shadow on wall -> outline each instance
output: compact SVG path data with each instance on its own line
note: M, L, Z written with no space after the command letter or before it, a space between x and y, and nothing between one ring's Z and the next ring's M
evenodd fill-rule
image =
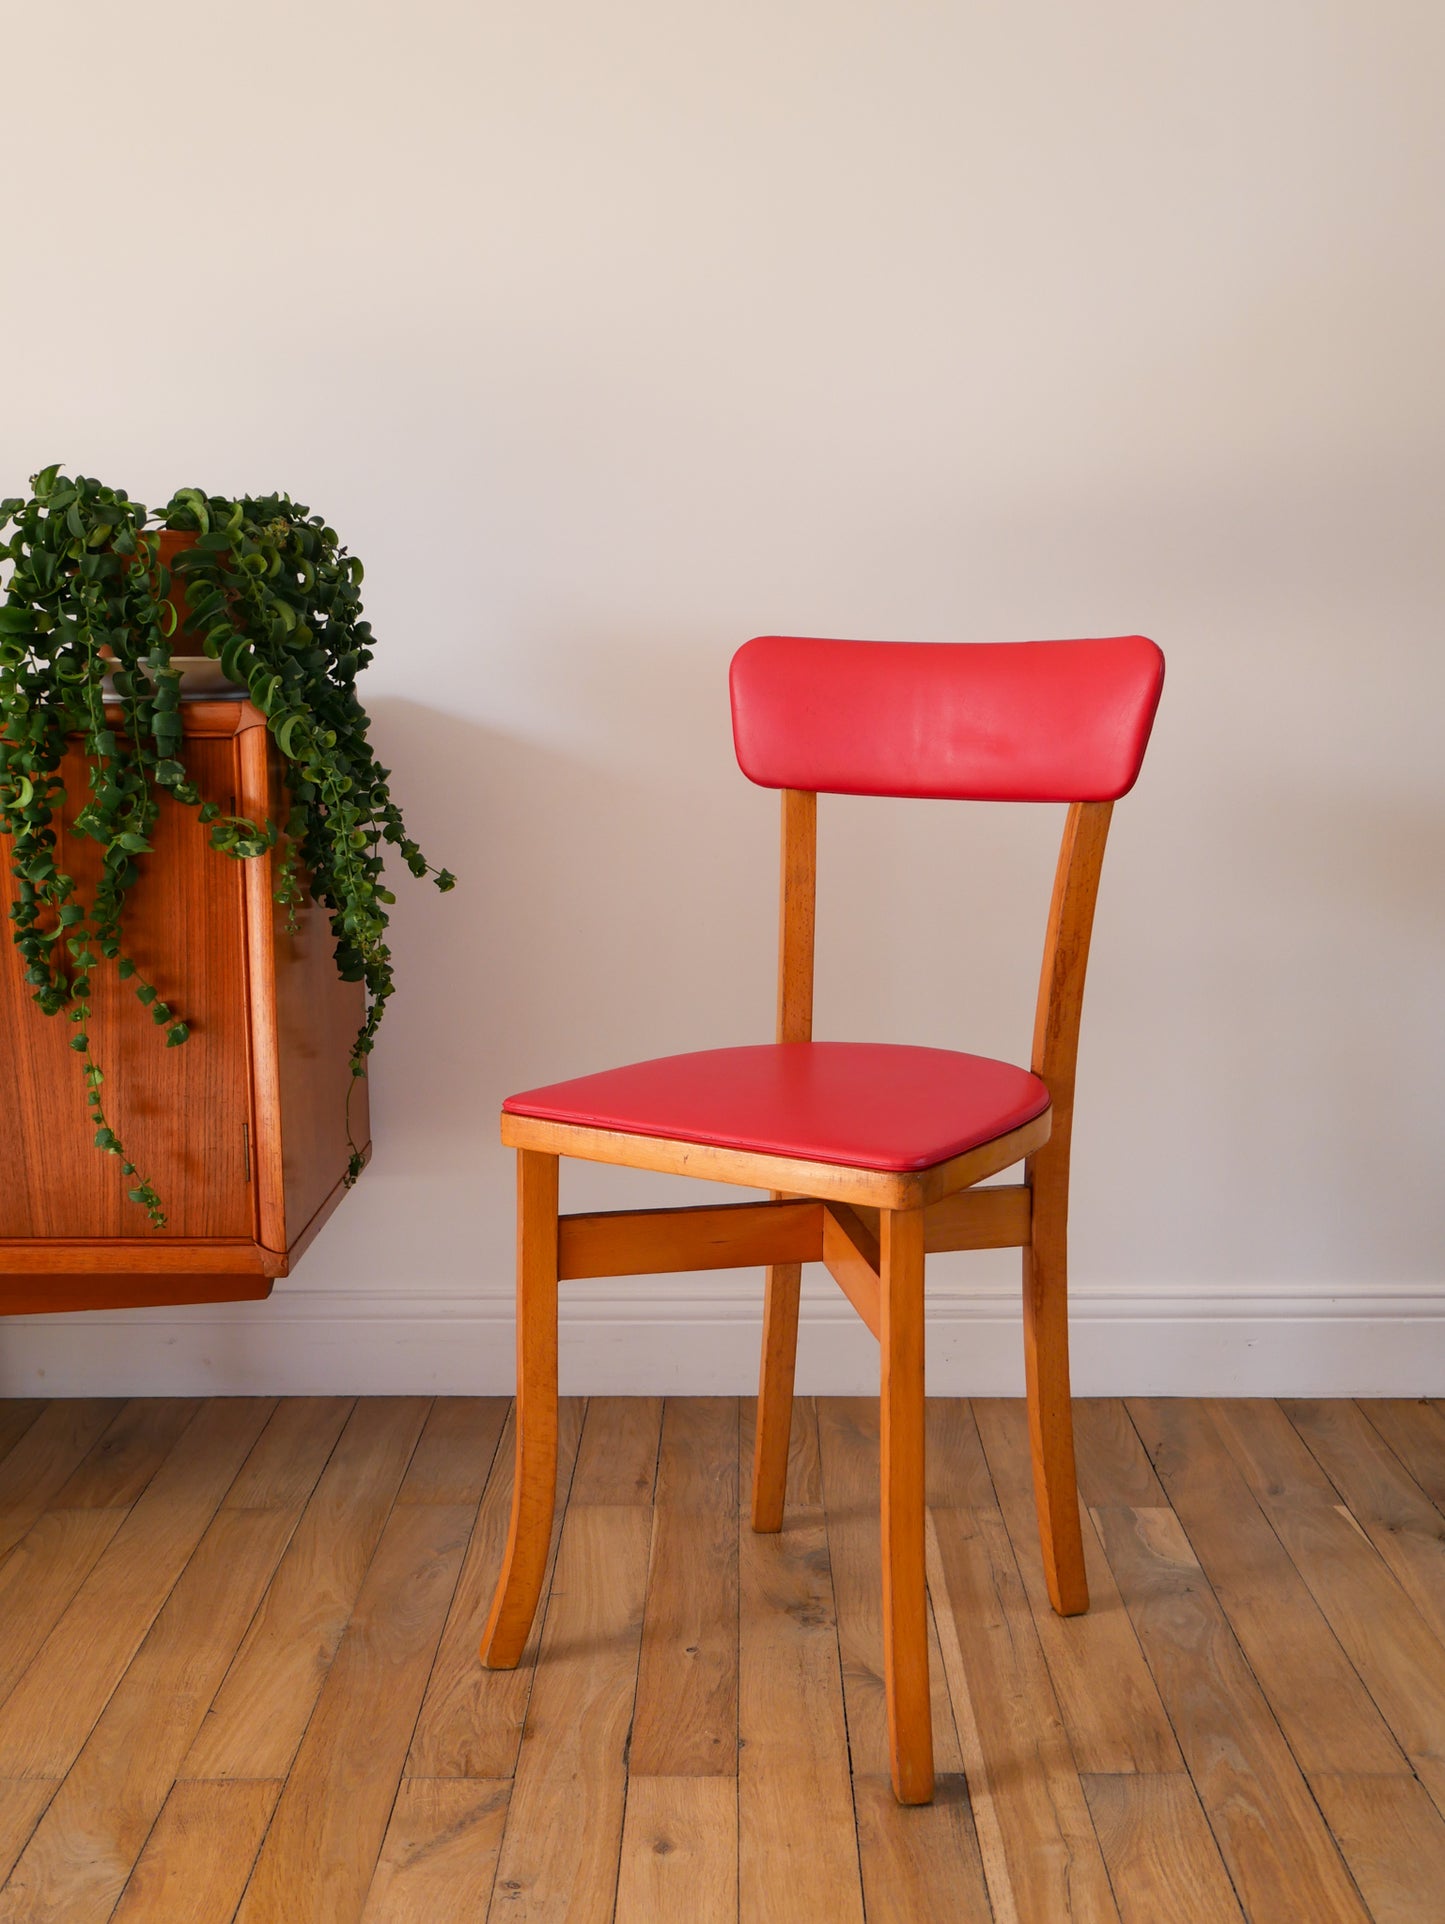
M1367 786L1305 763L1273 775L1252 758L1206 790L1169 777L1166 816L1145 825L1148 847L1121 833L1106 868L1082 1039L1074 1217L1076 1255L1092 1268L1096 1250L1129 1279L1210 1283L1438 1282L1445 1243L1445 1189L1438 1180L1439 1145L1445 1138L1445 1086L1420 1068L1445 1053L1441 958L1445 953L1445 808L1431 796ZM1160 889L1173 896L1174 914L1158 916Z
M479 1277L510 1286L513 1161L497 1140L499 1103L510 1091L645 1055L768 1037L772 1023L773 797L752 791L758 860L708 859L696 825L706 783L685 784L676 766L627 772L403 698L372 701L374 739L414 836L433 861L458 873L458 889L444 897L400 874L392 930L397 988L371 1068L376 1159L363 1182L308 1258L301 1276L307 1286L441 1287ZM577 1167L568 1172L574 1206L628 1206L638 1194L673 1196L673 1181Z

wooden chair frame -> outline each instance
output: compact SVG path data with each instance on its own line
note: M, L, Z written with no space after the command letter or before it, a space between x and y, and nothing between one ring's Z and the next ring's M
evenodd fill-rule
M1090 936L1112 802L1083 802L1069 807L1055 878L1034 1028L1032 1067L1050 1089L1051 1107L1029 1124L932 1168L911 1172L860 1169L551 1122L503 1112L501 1140L518 1151L518 1372L514 1501L502 1573L482 1643L483 1662L496 1669L516 1666L528 1638L544 1576L555 1502L557 1454L557 1284L578 1278L765 1265L767 1274L752 1496L753 1529L777 1532L784 1517L802 1263L821 1260L879 1343L884 1666L892 1778L900 1802L926 1803L934 1794L924 1547L924 1267L927 1253L1012 1246L1022 1249L1026 1380L1034 1487L1047 1586L1055 1611L1072 1616L1089 1606L1075 1476L1069 1377L1066 1266L1068 1176L1077 1046ZM783 790L777 1037L781 1043L812 1040L816 870L816 795ZM558 1215L558 1166L562 1155L768 1189L773 1200L721 1206ZM1022 1183L970 1187L1023 1158Z

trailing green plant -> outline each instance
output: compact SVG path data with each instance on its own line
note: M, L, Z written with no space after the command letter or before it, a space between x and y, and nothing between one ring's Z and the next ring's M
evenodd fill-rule
M351 1051L352 1089L363 1074L394 984L386 927L394 895L385 885L384 850L390 845L413 874L449 891L456 878L431 866L410 836L370 742L355 679L371 658L372 629L361 613L362 566L318 515L280 495L232 499L183 488L157 516L119 490L50 467L31 478L32 495L0 500L0 639L0 833L11 838L13 937L33 999L44 1013L73 1023L96 1148L119 1159L131 1198L158 1228L166 1222L161 1198L130 1158L109 1116L89 1032L95 972L109 964L130 984L171 1047L188 1039L186 1018L141 974L126 947L125 902L144 864L164 798L194 810L216 851L241 861L275 853L275 893L292 915L307 891L328 913L340 976L365 984L365 1015ZM201 795L186 765L179 672L172 659L180 591L189 605L187 633L261 709L284 766L290 811L281 824L228 815ZM77 803L70 831L101 845L100 872L88 897L59 863L57 825ZM68 744L78 737L86 753L87 793L68 797L62 766ZM169 571L160 560L159 526L195 536ZM361 1154L351 1135L348 1092L349 1185L361 1171Z

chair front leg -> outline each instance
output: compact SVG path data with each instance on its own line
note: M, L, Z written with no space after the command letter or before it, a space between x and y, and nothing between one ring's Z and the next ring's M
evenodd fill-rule
M785 1506L799 1314L801 1264L793 1263L770 1266L767 1270L752 1487L752 1528L759 1533L772 1533L781 1531Z
M1067 1293L1067 1192L1041 1161L1030 1166L1030 1178L1034 1192L1032 1242L1023 1249L1023 1299L1027 1400L1034 1489L1043 1564L1052 1607L1060 1616L1086 1613L1089 1602L1077 1490L1070 1381Z
M903 1804L924 1804L933 1800L934 1782L928 1659L925 1559L925 1453L924 1220L922 1210L884 1211L880 1219L881 1499L884 1664L891 1776L896 1797Z
M518 1151L517 1300L517 1378L513 1507L503 1567L481 1647L482 1662L493 1670L515 1668L525 1647L538 1604L548 1556L556 1493L558 1416L558 1156L536 1151Z

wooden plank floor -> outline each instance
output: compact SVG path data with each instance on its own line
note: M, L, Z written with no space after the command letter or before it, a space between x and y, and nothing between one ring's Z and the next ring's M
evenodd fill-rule
M937 1401L929 1408L929 1563L937 1802L904 1812L889 1793L880 1650L876 1405L847 1398L798 1403L786 1530L759 1539L741 1514L754 1414L746 1400L596 1399L564 1406L559 1514L545 1606L518 1672L485 1674L474 1651L504 1537L512 1455L510 1408L502 1399L317 1398L0 1404L0 1924L431 1924L441 1919L787 1924L1095 1924L1439 1924L1445 1909L1445 1412L1438 1403L1098 1401L1077 1406L1092 1612L1065 1623L1049 1610L1032 1518L1024 1414L1018 1403Z

